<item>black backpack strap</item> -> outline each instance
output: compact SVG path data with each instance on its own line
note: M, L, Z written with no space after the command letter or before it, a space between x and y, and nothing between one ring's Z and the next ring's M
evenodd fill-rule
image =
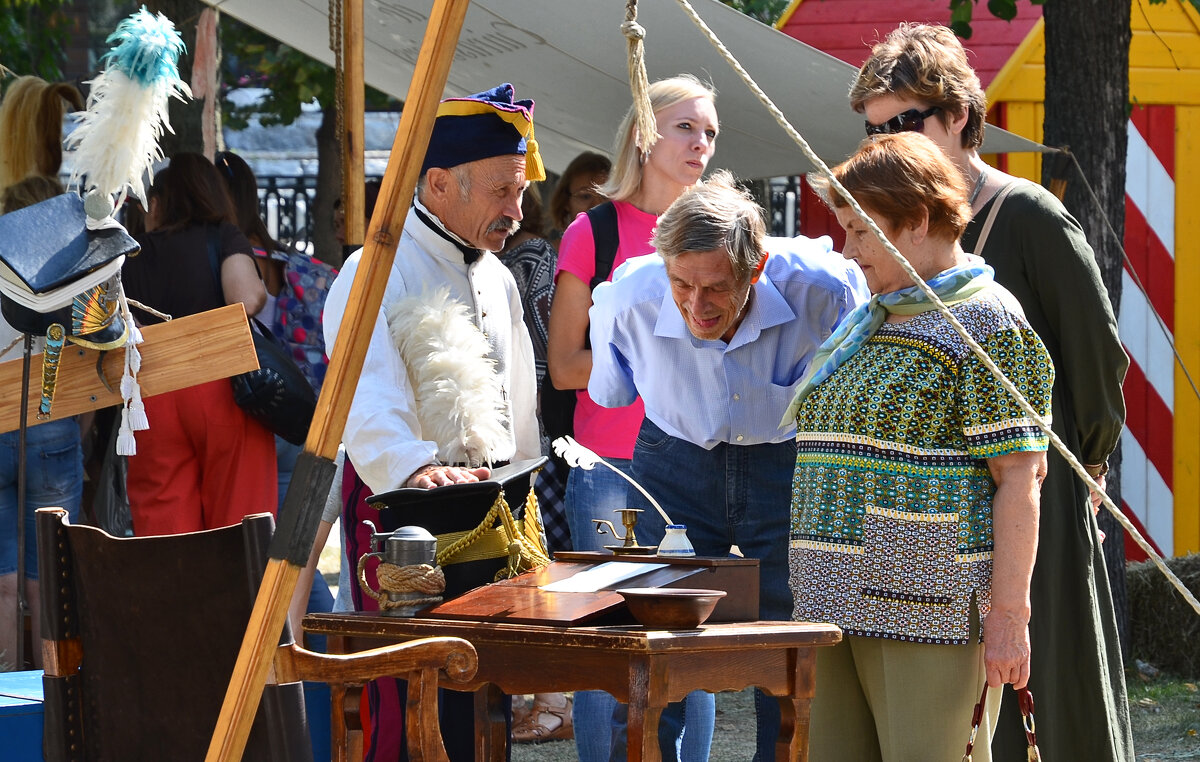
M612 271L619 242L618 221L615 205L609 200L585 212L587 213L592 228L595 250L595 273L589 285L593 291L597 285L607 280Z

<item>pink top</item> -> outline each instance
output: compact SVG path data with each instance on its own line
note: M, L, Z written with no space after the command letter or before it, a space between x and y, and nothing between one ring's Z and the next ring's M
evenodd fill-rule
M575 439L603 457L631 459L636 438L644 417L644 405L640 398L630 405L622 408L604 408L595 403L584 389L579 389L574 418ZM595 275L595 246L590 220L586 214L581 214L566 228L559 248L558 273L566 271L574 275L587 285ZM650 241L658 216L641 211L627 202L616 201L619 242L612 270L630 258L654 252Z

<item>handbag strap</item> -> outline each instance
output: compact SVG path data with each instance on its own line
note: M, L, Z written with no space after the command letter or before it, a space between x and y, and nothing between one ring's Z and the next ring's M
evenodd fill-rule
M993 199L992 204L974 248L974 253L981 256L987 240L998 212L1008 194L1015 188L1019 181L1014 180L1002 188Z
M1022 722L1027 742L1027 762L1041 762L1040 751L1037 746L1036 731L1034 716L1034 701L1031 691L1027 688L1016 689L1018 704L1022 717ZM983 715L989 685L985 681L980 699L973 710L971 731L962 762L972 762L972 753L977 734Z

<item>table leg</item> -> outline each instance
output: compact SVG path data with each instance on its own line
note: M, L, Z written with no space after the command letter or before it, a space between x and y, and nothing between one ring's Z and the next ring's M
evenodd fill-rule
M629 681L628 702L626 708L626 734L627 762L662 762L658 738L659 721L665 705L663 698L665 694L665 675L655 673L654 665L647 658L633 658L629 664Z
M810 712L810 699L794 696L778 698L781 712L780 732L776 747L776 762L807 762Z
M505 762L507 749L508 733L503 704L504 694L494 685L488 684L474 692L476 748L475 762Z
M781 717L780 731L776 746L776 762L807 762L810 719L811 700L815 693L815 650L811 647L794 650L793 695L778 697Z
M649 706L644 696L639 699L632 698L628 706L627 719L627 762L661 762L661 752L658 739L658 728L663 706Z

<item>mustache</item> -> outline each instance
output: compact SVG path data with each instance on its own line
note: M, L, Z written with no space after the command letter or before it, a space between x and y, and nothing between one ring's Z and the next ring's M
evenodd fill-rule
M491 223L487 229L487 233L503 231L508 235L513 235L518 231L520 226L519 222L512 218L506 216L502 216Z

